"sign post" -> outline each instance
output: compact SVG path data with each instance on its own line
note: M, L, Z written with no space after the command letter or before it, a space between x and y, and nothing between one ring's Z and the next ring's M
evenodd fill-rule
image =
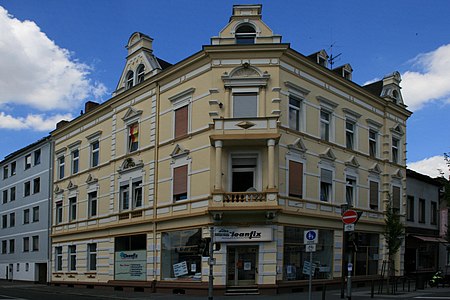
M309 263L310 268L309 271L309 288L308 299L311 300L312 292L312 275L314 267L313 266L312 259L312 255L316 250L316 246L318 239L318 230L308 230L304 232L304 243L306 248L306 252L310 252Z
M342 217L342 221L344 225L344 237L346 237L347 232L353 232L356 224L362 214L355 211L356 210L348 209L343 212ZM348 250L347 274L347 296L348 300L351 300L351 291L352 293L351 284L351 275L353 270L352 257L352 251ZM344 247L347 247L347 239L344 239ZM341 298L343 298L343 285L341 288Z

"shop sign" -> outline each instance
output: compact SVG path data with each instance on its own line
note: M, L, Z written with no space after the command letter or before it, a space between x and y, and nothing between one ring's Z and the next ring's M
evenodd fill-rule
M146 250L138 250L134 251L121 251L115 252L115 280L146 280Z
M177 263L173 265L173 269L175 277L178 277L189 274L188 273L187 261L186 263L186 261L182 261L184 262Z
M268 241L272 241L273 237L273 232L272 228L268 227L216 227L214 233L214 242L245 242Z

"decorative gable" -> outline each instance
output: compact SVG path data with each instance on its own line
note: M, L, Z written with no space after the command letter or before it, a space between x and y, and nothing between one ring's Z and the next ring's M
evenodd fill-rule
M77 184L76 186L72 181L69 181L67 188L68 190L72 190L78 188Z
M186 155L188 155L190 151L186 149L184 149L181 145L177 144L171 154L172 159L173 158L177 158Z
M304 153L307 150L302 139L300 138L298 138L293 144L289 144L288 147L289 150L291 151L295 151Z
M85 182L88 184L90 184L98 182L98 179L93 177L91 174L89 174Z
M358 168L360 165L358 161L355 156L352 156L349 160L345 162L345 165L351 167Z
M142 161L140 160L136 162L133 158L126 158L121 165L119 170L118 171L119 173L123 173L123 172L138 168L142 168L144 165Z
M130 107L125 114L122 119L124 122L129 123L127 122L132 122L136 120L141 116L142 112L142 110L137 110L132 107Z
M397 169L391 176L392 178L397 179L402 179L403 177L403 175L400 169Z
M395 126L390 129L391 131L392 132L398 135L403 136L404 134L404 130L403 130L401 125L397 123Z
M331 148L326 148L328 149L324 152L320 154L319 153L319 157L323 159L328 160L334 161L336 159L336 155L335 157L333 150L332 152Z
M382 171L378 163L375 163L370 169L369 167L369 172L379 174L381 174Z

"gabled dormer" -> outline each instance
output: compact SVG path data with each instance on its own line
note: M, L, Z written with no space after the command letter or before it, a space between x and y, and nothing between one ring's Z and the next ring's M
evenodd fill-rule
M307 56L309 59L322 66L326 68L328 67L328 59L329 57L327 53L324 49Z
M380 96L385 99L399 105L404 105L401 93L400 91L401 87L400 88L401 77L400 73L396 71L394 73L387 75L383 78L383 87Z
M281 35L275 35L271 29L262 21L261 10L262 12L262 5L258 4L259 5L234 5L232 15L228 24L220 32L218 37L211 37L211 45L234 44L247 44L270 43L281 43Z
M128 51L125 67L120 78L118 85L114 94L115 95L129 89L145 80L145 79L154 75L170 65L170 64L154 56L152 46L153 39L146 35L139 32L133 33L129 39L126 47Z
M332 70L340 76L348 80L352 80L352 74L353 70L350 64L345 64L343 65L335 68Z

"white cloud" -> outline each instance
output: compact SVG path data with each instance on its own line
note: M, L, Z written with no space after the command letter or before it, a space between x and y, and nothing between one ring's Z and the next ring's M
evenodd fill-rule
M6 114L0 111L0 129L24 130L22 129L37 131L42 131L47 132L55 129L58 122L62 120L70 120L74 117L70 114L57 114L49 117L41 114L31 114L25 117L19 117L17 118Z
M73 59L69 51L58 46L45 35L33 21L21 21L8 14L6 10L0 6L0 102L0 106L19 104L43 111L48 111L56 109L68 111L77 107L88 98L98 98L106 94L106 87L100 83L93 83L88 77L92 71L90 67Z
M449 168L446 163L444 156L434 156L419 161L408 163L408 168L413 170L419 173L427 175L434 178L441 176L440 172L443 172L445 178L449 178Z
M418 110L426 104L433 101L440 100L447 102L450 98L450 44L442 46L435 50L424 54L420 54L412 60L413 65L419 69L419 71L408 71L402 74L402 92L404 100L411 110Z

